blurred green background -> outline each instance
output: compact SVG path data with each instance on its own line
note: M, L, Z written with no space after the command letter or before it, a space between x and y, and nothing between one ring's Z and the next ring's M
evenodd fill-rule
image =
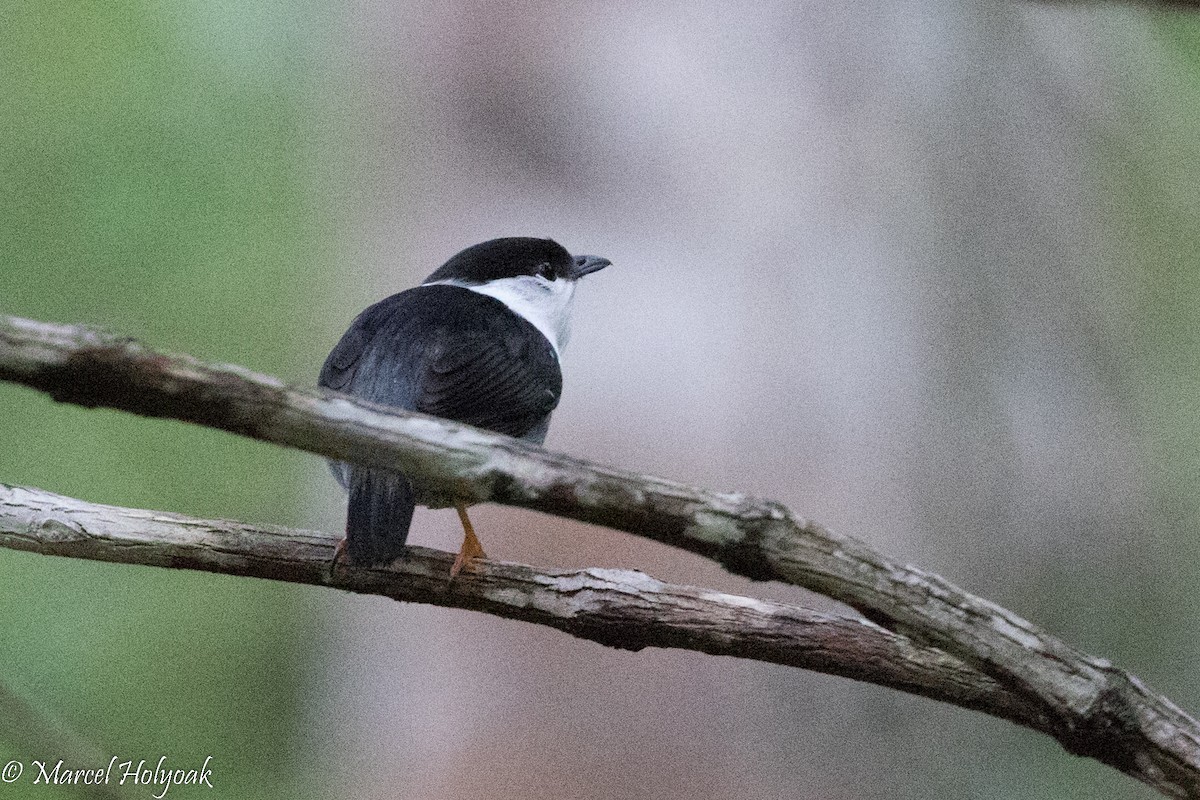
M117 3L3 3L0 23L0 310L46 320L99 324L162 348L245 365L311 385L330 333L316 329L308 304L328 289L330 219L320 191L321 170L343 157L333 146L341 113L367 119L346 95L338 116L329 114L320 9L313 3ZM298 797L314 792L299 724L302 671L324 623L313 593L278 584L0 553L0 679L112 752L195 765L213 755L214 781L222 797ZM107 503L295 525L302 522L301 481L313 458L203 429L54 404L23 389L3 384L0 389L0 479ZM0 733L0 762L23 754L12 730ZM54 798L56 791L25 786L31 796Z
M454 156L407 148L409 127L472 126L478 103L457 117L409 120L371 91L384 82L359 50L354 8L315 2L18 3L0 2L0 312L47 320L98 324L166 350L237 363L307 385L349 314L382 294L377 273L348 290L342 264L371 261L369 245L347 260L343 237L381 197L395 218L452 220L475 211L453 193L487 180L446 181L438 208L423 210L428 183L406 184L407 168L452 172ZM1079 564L1030 548L1024 573L936 550L931 540L953 526L917 525L930 539L878 543L899 559L958 570L953 579L1016 609L1074 642L1155 675L1151 684L1196 712L1200 566L1200 353L1196 138L1200 107L1200 21L1182 13L1137 18L1149 35L1129 48L1154 46L1168 67L1150 93L1175 113L1143 115L1143 86L1118 82L1105 97L1123 111L1123 125L1090 136L1086 159L1113 272L1096 271L1101 288L1131 301L1125 351L1097 369L1121 395L1149 475L1125 540L1105 539L1096 558ZM304 694L320 683L333 626L329 592L254 581L0 552L0 681L110 752L196 765L211 755L219 797L315 797L336 794L327 773L322 703ZM0 383L0 481L36 486L98 502L289 525L314 525L308 495L322 464L309 456L190 426L57 405L31 391ZM974 753L938 750L908 728L912 717L961 721L963 713L813 677L813 685L860 700L872 725L815 717L811 729L887 751L875 774L829 779L830 796L935 796L937 788L965 780L972 796L1026 796L1010 784L1060 797L1149 796L1120 775L1072 759L1038 737L979 721L979 739L951 743ZM620 170L653 177L655 169L701 174L706 192L733 150L688 150L684 156L654 154L647 165L620 161L661 119L630 114L632 133L592 143L617 166L561 158L550 125L495 127L524 147L512 172L557 185L520 212L548 218L584 181L621 186ZM786 793L812 753L792 733L808 699L782 673L746 671L781 730L763 729L753 750L782 765L758 787ZM626 211L638 198L635 187L594 211L596 230L620 228L631 251L650 212ZM720 464L694 478L754 491L769 487L772 446L763 461ZM674 464L653 464L653 441L623 452L624 428L588 431L608 460L679 474ZM825 517L858 503L813 500L799 490L785 498L802 512ZM0 762L32 755L0 718ZM712 226L709 217L691 227L668 229L660 255ZM397 12L384 18L381 36L415 52ZM0 798L75 796L24 784L0 787ZM473 231L423 243L433 254L483 238ZM614 326L612 351L636 350L637 325ZM467 85L504 86L509 78L464 72L455 78ZM505 231L503 212L491 211L489 232L553 233L545 228ZM503 165L506 151L467 137L471 147ZM681 178L661 195L668 214L688 184ZM977 545L1020 562L1005 542L983 538ZM626 39L651 50L653 43L634 20ZM702 439L713 426L679 424L680 436ZM575 651L551 636L553 651L568 663ZM684 71L678 94L703 90ZM412 81L441 85L411 62ZM538 795L537 786L513 785L512 796ZM719 766L737 787L740 763ZM389 87L402 107L408 96L404 83ZM606 115L626 115L583 92ZM371 164L387 153L387 181ZM847 484L866 506L870 488ZM942 510L930 507L919 521L935 523ZM780 472L806 458L789 452ZM881 528L846 531L870 540ZM390 796L387 787L348 795ZM929 775L899 776L916 763ZM484 110L508 124L506 108ZM641 386L608 405L630 403ZM720 243L694 247L721 256ZM608 735L625 743L618 720ZM665 430L687 413L654 424ZM710 217L739 212L722 204ZM568 72L564 57L549 72Z

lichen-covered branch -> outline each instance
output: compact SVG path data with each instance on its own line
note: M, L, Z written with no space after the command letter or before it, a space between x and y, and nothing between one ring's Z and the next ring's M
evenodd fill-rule
M887 686L982 711L1028 726L1037 723L1036 707L955 658L866 621L694 587L666 584L637 571L610 569L543 571L517 564L485 560L450 580L451 554L411 546L402 559L384 570L329 569L336 539L319 533L94 504L37 489L0 484L0 546L36 553L142 565L190 569L326 586L401 600L468 609L544 625L606 645L631 650L653 647L678 648L800 667Z
M448 421L366 405L333 393L289 388L276 379L231 366L205 364L187 356L164 356L132 341L84 328L0 317L0 376L47 392L58 400L198 423L352 462L402 471L428 491L528 508L626 531L714 559L736 574L795 583L847 603L881 624L954 655L1039 708L1039 729L1053 735L1071 752L1091 756L1139 778L1171 796L1200 797L1200 724L1124 671L1078 651L1016 615L917 568L892 563L864 543L797 517L780 504L736 494L712 492L661 479L597 465Z

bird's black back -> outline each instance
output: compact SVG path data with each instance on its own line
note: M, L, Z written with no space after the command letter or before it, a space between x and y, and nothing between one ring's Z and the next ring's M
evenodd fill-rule
M556 352L542 333L495 298L453 285L426 285L396 294L362 311L330 354L321 371L318 384L377 403L421 412L541 443L561 393L562 377ZM347 549L352 564L380 565L390 562L402 551L413 512L413 493L408 481L393 473L334 463L334 474L348 490Z
M328 357L319 377L320 385L375 402L446 418L517 437L527 437L557 405L561 393L562 377L556 353L543 334L496 299L458 286L422 286L396 294L363 311Z

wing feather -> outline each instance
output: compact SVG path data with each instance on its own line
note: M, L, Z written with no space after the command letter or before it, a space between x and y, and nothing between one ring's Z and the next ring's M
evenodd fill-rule
M542 333L493 298L454 286L424 286L389 297L363 312L332 351L321 373L320 384L377 402L426 413L519 437L533 433L539 442L545 431L543 422L556 406L561 394L561 373L555 352Z

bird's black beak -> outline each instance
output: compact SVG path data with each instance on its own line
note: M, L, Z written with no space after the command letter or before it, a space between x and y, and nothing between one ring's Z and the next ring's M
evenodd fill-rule
M577 279L611 265L611 261L602 257L590 255L579 255L574 257L574 268L572 272L572 278Z

